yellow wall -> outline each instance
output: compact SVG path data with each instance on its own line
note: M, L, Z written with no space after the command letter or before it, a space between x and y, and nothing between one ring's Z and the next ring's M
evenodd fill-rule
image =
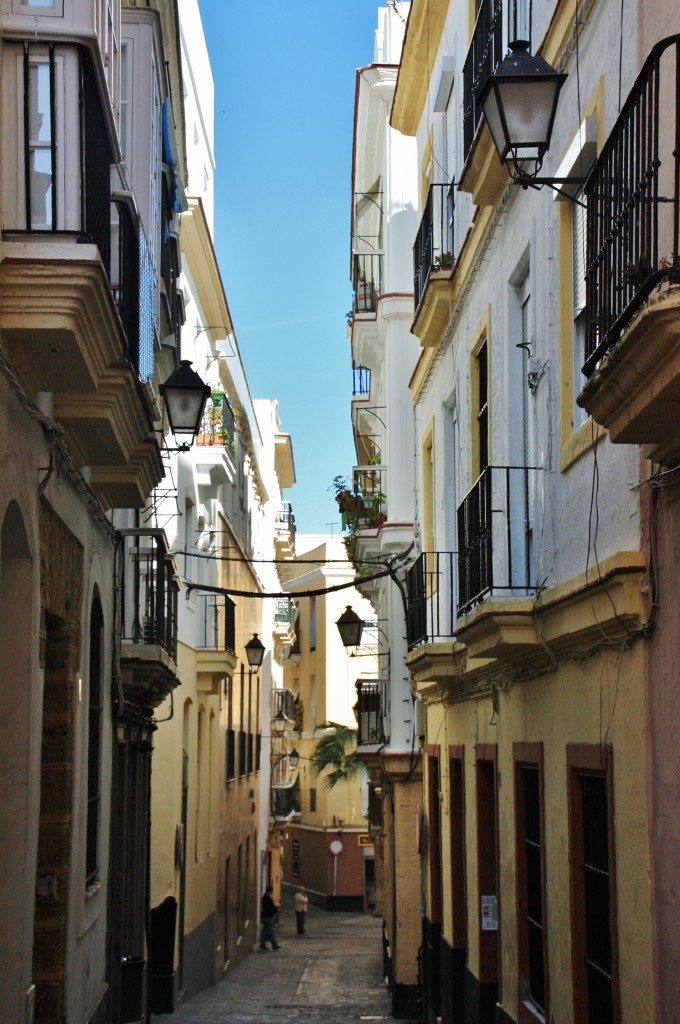
M515 896L515 839L513 742L543 742L548 962L552 1007L564 1024L572 1022L572 984L570 950L569 856L566 747L569 742L613 744L616 873L621 994L625 1020L643 1021L652 1002L649 893L644 786L644 728L642 644L625 651L605 649L582 663L571 661L531 681L520 682L492 697L455 703L446 710L439 699L427 705L427 742L441 746L442 794L443 935L451 941L450 845L448 747L456 743L465 747L466 861L468 929L468 961L472 972L478 975L478 910L475 769L475 743L498 744L498 781L501 944L503 1005L517 1013L517 952Z

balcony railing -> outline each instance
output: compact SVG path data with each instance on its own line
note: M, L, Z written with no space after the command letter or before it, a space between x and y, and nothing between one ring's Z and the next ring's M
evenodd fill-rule
M274 622L294 627L297 617L297 608L292 598L280 597L275 599L274 612Z
M375 312L381 289L382 253L368 252L366 253L355 253L353 257L353 269L352 282L354 294L353 307L353 313Z
M481 0L471 42L463 68L463 117L464 151L466 158L470 150L482 113L479 96L488 76L493 73L502 57L503 35L502 15L503 5L502 0Z
M221 392L213 392L207 402L199 433L197 437L197 445L222 446L234 452L234 445L235 417L225 394Z
M299 787L296 781L295 785L281 786L273 785L271 792L271 814L274 819L290 819L300 814L300 798Z
M384 705L385 695L385 681L378 679L361 679L356 682L357 696L357 703L355 711L358 727L357 746L363 746L369 744L383 743L385 741L384 726L385 709Z
M429 188L424 211L413 247L414 273L414 304L417 311L430 274L434 271L450 269L452 265L453 238L454 188L452 184L433 184Z
M457 615L463 615L486 596L502 592L509 596L525 596L533 592L532 539L530 500L535 469L523 467L488 467L480 476L457 509L458 561L458 588Z
M588 377L594 372L603 356L615 345L625 327L662 277L680 274L679 232L680 228L680 35L659 42L653 49L633 87L610 136L584 187L587 209L586 330L586 361L582 371Z
M454 613L455 553L449 552L421 553L406 575L407 603L407 645L409 651L420 644L441 640L450 640L454 634L455 617Z
M235 653L235 603L225 595L199 594L197 606L198 632L197 645L199 649Z
M175 660L177 644L177 609L179 581L173 559L169 556L164 530L129 529L121 531L122 541L121 586L122 599L121 634L124 643L159 646Z
M291 502L284 501L281 508L277 511L275 521L275 527L277 531L289 533L294 538L296 531L296 523L295 516Z
M359 364L353 364L352 370L353 374L353 397L365 397L370 396L370 391L371 373L370 369Z
M275 718L277 714L282 713L285 718L291 722L295 722L295 706L296 700L295 695L290 689L273 689L273 713L272 717Z
M353 473L353 491L349 496L345 508L341 507L343 529L346 524L356 530L377 528L385 522L387 516L386 479L386 467L381 465L354 466Z

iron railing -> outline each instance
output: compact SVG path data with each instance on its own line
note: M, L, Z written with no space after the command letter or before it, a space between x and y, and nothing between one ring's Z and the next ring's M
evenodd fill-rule
M271 814L274 819L289 819L295 815L299 815L301 806L300 799L299 785L297 781L293 785L283 786L272 785L271 794Z
M503 29L502 18L503 4L502 0L481 0L471 42L463 68L463 115L464 157L466 158L471 148L482 113L479 97L486 80L495 70L502 57L503 37Z
M362 746L368 744L383 743L385 739L384 728L385 706L385 681L380 679L361 679L356 681L357 703L355 710L358 728L357 745Z
M449 552L423 552L406 572L407 616L407 646L409 651L420 644L442 640L450 640L454 634L455 618L454 607L455 571L455 553Z
M109 276L111 261L111 193L110 180L113 155L108 133L106 120L102 109L97 81L90 55L84 51L81 61L83 80L81 99L83 115L83 175L82 190L85 230L98 248L101 260Z
M359 397L370 396L371 370L357 363L353 363L352 371L353 373L353 397Z
M622 331L663 275L680 273L679 233L680 227L680 34L658 43L652 50L584 187L587 214L586 289L586 360L582 373L591 376L604 354L616 344Z
M290 689L273 689L273 713L272 718L276 717L277 714L282 713L285 718L291 722L295 722L295 695Z
M199 594L197 605L198 632L197 645L198 649L235 652L236 641L235 636L235 604L227 595L205 594Z
M207 446L223 446L233 452L235 443L235 417L227 398L223 392L213 392L207 401L196 444Z
M164 209L162 217L161 230L162 239L160 253L161 278L165 286L161 291L166 307L166 315L168 319L168 325L175 338L175 343L178 351L180 347L181 320L178 281L181 270L181 263L179 251L179 242L173 235L170 229L171 216ZM168 188L165 175L163 175L163 208L169 207Z
M377 308L377 302L381 289L382 254L374 252L354 253L353 260L353 268L352 283L354 295L353 304L353 313L375 312Z
M278 532L289 533L293 539L296 533L296 523L295 516L291 502L284 501L281 508L277 510L275 520L275 528Z
M502 592L514 596L525 596L533 592L532 539L529 495L533 491L531 475L537 470L525 467L487 467L457 508L458 560L458 586L457 615L463 615L487 595Z
M178 595L180 584L173 559L169 554L164 531L156 529L127 529L120 531L122 540L121 587L122 602L121 619L121 637L124 643L157 645L164 649L172 658L176 660L177 640L177 613Z
M140 326L139 306L140 298L139 278L140 274L139 236L135 215L126 202L116 200L111 204L113 225L110 282L114 297L128 342L128 355L135 368L139 365Z
M295 603L291 598L285 597L279 597L275 599L273 618L275 623L282 623L294 627L297 617L297 609Z
M345 509L341 508L343 529L347 524L356 530L377 528L385 522L387 516L386 479L386 467L382 465L366 465L353 468L353 490L348 501L348 505Z
M454 185L450 184L430 184L424 210L413 247L414 275L414 306L417 311L430 274L434 271L449 269L453 261L453 235Z

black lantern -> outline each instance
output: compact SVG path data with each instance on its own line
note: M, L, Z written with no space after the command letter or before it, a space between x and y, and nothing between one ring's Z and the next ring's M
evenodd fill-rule
M273 729L275 734L280 736L284 733L286 725L286 719L282 711L280 709L275 715L272 721Z
M336 623L344 648L357 647L360 645L364 622L353 610L349 604Z
M512 161L511 175L519 181L535 179L541 167L544 155L549 148L559 94L567 75L556 72L541 56L532 56L529 52L529 42L518 40L509 44L511 52L502 60L492 75L487 79L480 96L480 103L502 164ZM524 160L534 161L533 173L525 172L518 164Z
M265 649L256 632L252 638L245 646L246 655L248 663L251 668L257 668L261 666L264 658Z
M188 435L193 437L199 433L207 399L211 393L211 389L191 367L190 360L181 360L180 364L159 389L164 400L170 429L175 436Z
M296 769L298 767L300 759L300 755L294 747L288 754L288 758L289 764L292 769Z

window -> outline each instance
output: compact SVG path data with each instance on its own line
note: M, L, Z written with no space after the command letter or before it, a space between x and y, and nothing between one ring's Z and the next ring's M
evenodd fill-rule
M583 1024L617 1024L620 1020L620 998L617 966L618 962L615 897L613 812L612 807L612 746L569 744L567 750L569 796L570 868L572 903L572 961L574 1004L574 1018Z
M434 552L436 548L436 517L434 439L433 424L430 424L424 435L422 454L423 469L423 543L425 552Z
M239 730L238 734L239 756L239 774L242 776L247 773L247 759L246 755L247 741L247 733L243 730Z
M233 726L233 705L234 701L233 696L233 688L234 686L232 677L227 677L225 684L226 716L227 720L226 739L226 781L233 780L236 776L236 732Z
M540 1019L548 1019L546 954L544 860L542 780L542 744L526 744L516 743L513 749L515 764L515 809L517 884L517 937L519 966L520 1024L536 1020L540 1013Z
M430 899L429 914L430 922L434 924L442 924L442 874L441 851L441 805L440 801L441 791L439 746L428 746L428 829L429 879Z
M585 282L586 264L586 229L587 211L585 205L585 193L581 189L571 204L572 226L572 285L573 307L573 357L574 361L573 372L573 425L575 429L587 419L587 413L577 405L576 399L586 382L582 369L586 359L586 286Z
M129 39L121 42L120 98L119 117L120 126L119 131L121 147L124 159L130 165L132 161L131 142L131 127L132 108L130 104L131 86L133 42Z
M44 229L55 230L61 225L58 211L62 198L57 179L57 119L56 98L58 94L57 77L58 73L54 47L50 46L47 51L25 49L23 56L24 127L24 153L25 223L28 230Z
M309 647L310 651L315 651L317 640L316 635L317 613L316 597L310 597L310 616L309 639Z
M292 875L295 879L300 877L300 845L299 841L294 839L292 842Z
M474 357L473 364L473 405L475 420L474 428L476 444L477 463L475 476L479 477L489 465L489 405L488 384L489 376L488 353L488 342L485 337Z
M489 744L477 744L475 750L476 756L478 889L479 911L479 981L485 984L498 986L500 970L500 918L499 893L498 820L496 746Z
M313 813L317 811L317 791L316 787L311 787L309 791L309 810Z
M102 697L102 654L103 616L99 599L94 599L92 606L90 620L88 692L88 750L87 795L86 856L86 887L92 886L98 879L98 856L100 821L101 791L101 739L103 708Z
M466 949L467 941L466 886L465 875L465 816L463 747L451 747L449 763L450 837L451 870L452 926L452 948Z
M13 7L13 13L24 14L29 13L33 15L39 14L42 16L63 16L63 0L14 0Z

